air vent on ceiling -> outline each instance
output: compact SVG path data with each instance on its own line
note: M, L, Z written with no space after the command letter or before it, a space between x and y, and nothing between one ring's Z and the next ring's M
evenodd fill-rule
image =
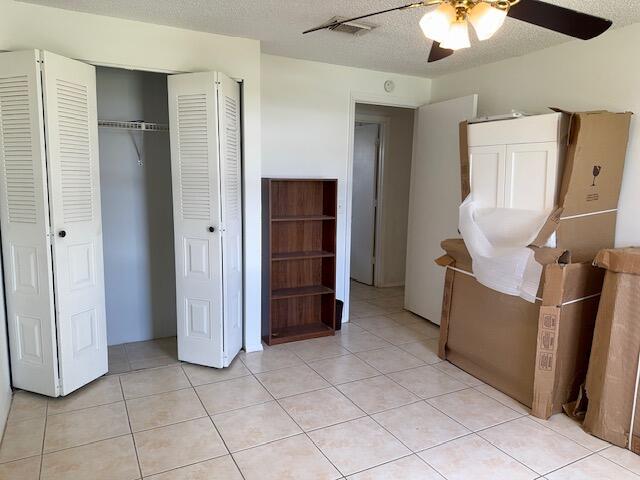
M345 33L356 36L364 35L374 29L377 26L369 24L360 22L353 21L340 24L334 27L329 27L330 30ZM335 22L339 22L345 20L345 17L334 17L325 23L325 25L329 25Z

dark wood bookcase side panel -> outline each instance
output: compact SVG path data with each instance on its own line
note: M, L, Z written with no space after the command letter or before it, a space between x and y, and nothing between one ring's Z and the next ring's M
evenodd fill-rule
M263 179L263 295L262 304L263 312L262 333L264 341L269 345L335 334L335 304L337 180L293 179Z

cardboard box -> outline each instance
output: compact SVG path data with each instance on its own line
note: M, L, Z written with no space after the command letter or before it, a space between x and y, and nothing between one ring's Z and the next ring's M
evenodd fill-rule
M584 429L588 432L621 447L629 448L636 453L640 453L640 399L637 394L639 372L640 342L640 248L601 250L593 263L606 270L606 274L596 323L591 355L585 387L588 404L584 421Z
M545 266L537 303L530 303L519 297L499 293L478 283L471 272L471 259L461 239L442 241L442 248L448 253L435 262L446 268L439 347L439 356L522 403L532 408L532 414L544 419L562 410L562 405L576 397L578 390L586 375L592 336L603 277L603 272L587 263L572 263L568 252L561 249L534 248L536 260Z
M557 248L571 250L573 262L591 262L601 248L614 248L617 209L629 134L629 129L632 112L616 113L603 111L572 113L553 108L552 110L565 113L569 118L569 131L556 209L552 213L532 245L543 247L555 233ZM467 135L467 123L460 123L461 186L463 201L470 192Z

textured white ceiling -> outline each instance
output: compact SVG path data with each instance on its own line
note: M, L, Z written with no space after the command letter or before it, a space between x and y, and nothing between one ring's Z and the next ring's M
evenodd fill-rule
M407 0L183 0L24 0L32 3L97 14L220 34L258 39L265 53L384 71L431 77L531 52L570 40L569 37L508 18L503 27L493 38L484 42L475 42L473 46L435 64L426 64L430 43L423 37L417 22L427 9L416 9L385 14L367 20L380 26L366 35L355 37L343 33L323 31L302 36L301 31L320 24L335 16L349 17L404 4ZM614 21L614 28L640 21L640 0L547 0L552 3L608 18Z

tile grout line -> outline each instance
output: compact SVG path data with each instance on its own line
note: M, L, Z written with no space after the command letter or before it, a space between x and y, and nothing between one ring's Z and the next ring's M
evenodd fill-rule
M47 397L45 405L45 418L43 432L43 436L41 449L40 456L40 466L39 470L38 479L42 479L42 473L44 461L44 446L46 434L48 419L49 400Z
M127 421L128 421L131 438L134 448L134 452L136 456L136 459L141 480L143 478L140 460L137 446L136 441L131 424L131 420L129 415L128 408L121 379L122 378L118 377L118 383L119 383L122 396L125 407L125 411L127 416ZM125 351L126 354L126 348Z
M306 437L312 444L320 453L333 467L340 475L344 477L343 473L337 467L327 456L315 443L305 430L295 420L286 409L287 408L283 407L279 400L269 392L272 396L277 404L285 413L297 427L301 430L301 434L305 435ZM266 389L262 383L250 369L245 365L245 367L249 370L251 375ZM301 359L295 352L291 352L296 356L309 368L315 372L308 364L305 360ZM293 436L300 435L300 434L289 436L284 438L290 438ZM332 386L331 382L327 382L328 384ZM318 391L317 389L312 391ZM304 393L309 393L308 391ZM287 396L283 398L288 398ZM251 448L256 448L255 446ZM315 373L320 375L317 372ZM232 456L233 458L233 453ZM234 460L235 462L235 457Z
M217 433L223 444L228 454L231 458L237 470L240 474L242 478L246 480L244 474L241 470L235 458L231 452L225 440L207 409L190 379L188 374L184 371L184 367L181 366L181 369L186 377L201 405L208 417L213 427ZM242 376L237 378L243 378Z

